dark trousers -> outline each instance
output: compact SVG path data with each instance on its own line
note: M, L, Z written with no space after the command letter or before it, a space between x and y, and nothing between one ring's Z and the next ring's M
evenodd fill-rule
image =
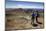
M38 17L36 15L36 21L38 24Z
M31 24L33 23L34 25L34 19L35 19L32 15L32 19Z

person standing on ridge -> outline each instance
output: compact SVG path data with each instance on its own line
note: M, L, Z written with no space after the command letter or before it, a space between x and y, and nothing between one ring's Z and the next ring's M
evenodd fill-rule
M35 11L37 12L36 17L36 21L38 24L42 24L42 23L38 21L38 19L40 16L38 12L39 11Z
M32 18L31 25L33 23L34 24L35 15L33 11L32 17L31 20Z

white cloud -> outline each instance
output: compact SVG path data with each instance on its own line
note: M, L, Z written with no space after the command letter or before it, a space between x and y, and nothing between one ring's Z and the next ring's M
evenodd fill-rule
M24 1L35 2L44 2L44 0L9 0L12 1Z
M18 5L14 6L8 6L5 8L32 8L43 9L43 7L39 7L33 6L27 6L21 5Z

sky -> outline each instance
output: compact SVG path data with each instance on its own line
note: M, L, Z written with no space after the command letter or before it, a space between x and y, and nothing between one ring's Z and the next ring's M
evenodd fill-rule
M43 2L32 2L24 1L20 1L10 0L6 0L6 8L31 8L42 9L44 8Z

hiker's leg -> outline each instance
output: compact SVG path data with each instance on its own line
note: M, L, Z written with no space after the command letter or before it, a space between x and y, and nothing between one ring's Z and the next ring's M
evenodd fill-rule
M36 21L38 24L38 18L36 16Z
M32 18L31 24L34 24L34 18Z
M32 22L33 22L34 25L34 17Z
M34 21L35 17L32 21L33 24L31 25L35 27L38 26L35 22L34 24L35 19Z
M42 24L42 23L38 21L38 17L36 17L36 21L38 24Z

